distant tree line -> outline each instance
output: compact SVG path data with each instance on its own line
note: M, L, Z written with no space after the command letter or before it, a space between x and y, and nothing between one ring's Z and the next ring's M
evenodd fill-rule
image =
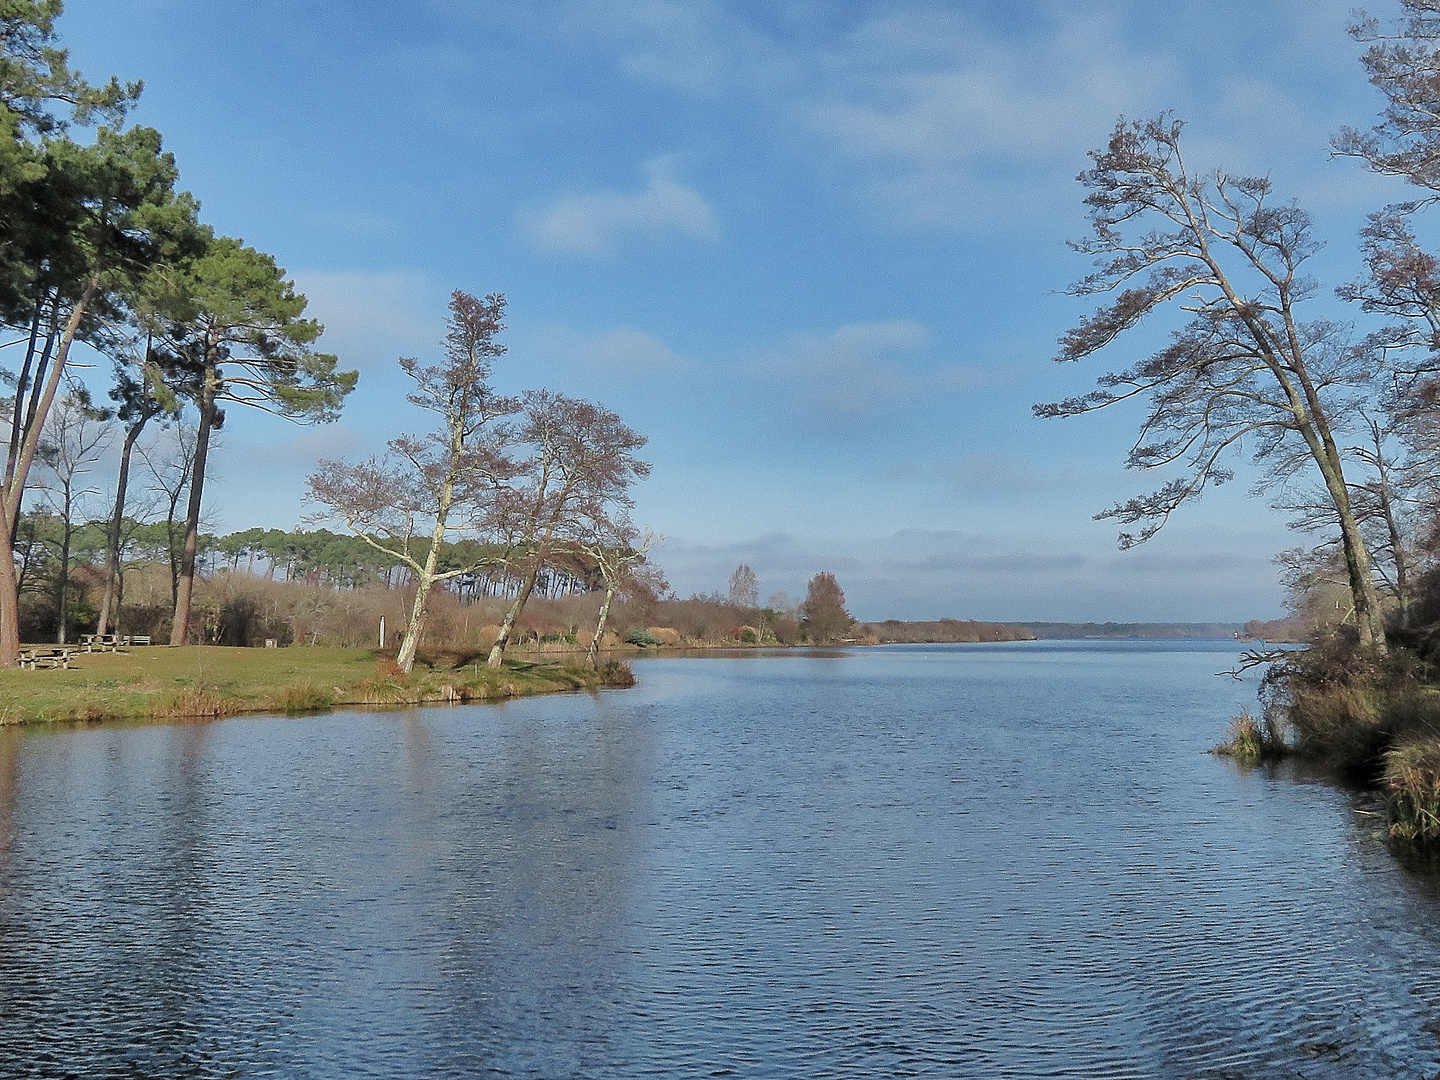
M931 621L911 621L887 620L882 622L861 624L860 631L881 643L970 643L1033 640L1037 635L1027 628L1006 624L950 619Z

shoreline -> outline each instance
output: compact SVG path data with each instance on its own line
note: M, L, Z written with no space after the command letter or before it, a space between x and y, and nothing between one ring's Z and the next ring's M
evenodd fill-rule
M0 671L0 726L223 718L247 714L294 714L350 706L385 707L498 702L527 696L633 686L634 678L625 662L610 657L598 670L571 663L510 659L496 672L480 664L425 667L418 663L409 676L402 675L389 659L374 650L300 646L281 650L218 646L136 647L128 653L81 653L74 668L33 671L16 668Z
M678 642L646 647L628 645L603 650L599 670L586 666L584 650L570 645L512 649L504 668L491 672L473 651L425 650L411 675L403 677L384 651L296 645L278 650L223 646L139 646L126 653L80 653L73 668L46 670L0 669L0 728L73 723L89 724L218 718L251 714L294 714L349 707L387 707L498 702L542 694L629 688L636 682L627 661L666 657L825 653L884 645L1043 643L1047 638L993 641L894 642L859 639L824 645ZM1180 640L1172 638L1110 638L1114 640Z

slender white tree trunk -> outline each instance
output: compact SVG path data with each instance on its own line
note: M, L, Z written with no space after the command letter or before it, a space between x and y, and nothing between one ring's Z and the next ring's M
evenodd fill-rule
M495 641L489 654L487 663L489 668L498 669L502 667L505 649L509 642L516 623L536 584L541 558L537 556L523 579L520 590L508 611L502 624L500 632Z
M591 667L597 667L597 656L601 640L604 633L610 607L616 592L615 587L607 582L607 586L604 598L600 608L595 633L589 648L587 659Z

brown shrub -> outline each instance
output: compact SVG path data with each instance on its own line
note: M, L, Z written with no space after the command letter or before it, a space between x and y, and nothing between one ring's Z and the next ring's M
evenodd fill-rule
M239 704L234 701L207 689L191 687L177 692L165 709L160 710L161 714L176 717L195 717L216 718L233 715L241 711Z

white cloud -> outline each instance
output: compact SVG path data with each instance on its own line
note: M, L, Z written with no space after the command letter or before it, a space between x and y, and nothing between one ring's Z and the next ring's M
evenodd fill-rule
M674 178L667 160L655 159L646 164L647 184L642 190L630 192L608 190L563 196L546 210L522 210L518 216L523 231L534 247L547 254L593 257L609 254L624 241L637 237L687 236L703 240L715 240L719 232L712 208L698 192Z
M1166 34L1155 34L1153 6L1137 0L1079 0L1036 4L1023 26L991 18L973 5L926 3L876 5L870 18L798 5L777 5L762 21L718 0L570 0L561 31L606 55L618 70L634 79L762 117L785 145L801 144L835 188L858 197L886 227L935 229L1011 228L1073 210L1079 200L1070 180L1085 164L1085 151L1103 142L1118 115L1146 116L1171 107L1194 122L1191 158L1232 169L1270 172L1319 198L1345 207L1375 200L1373 179L1368 186L1325 162L1329 138L1341 122L1354 122L1350 102L1314 93L1319 84L1344 79L1358 88L1361 76L1345 37L1346 0L1275 0L1252 11L1238 0L1165 12ZM1237 44L1227 30L1243 14L1254 18L1255 45Z
M615 373L627 375L644 375L682 370L686 365L685 360L658 338L643 331L627 327L612 328L591 333L583 333L564 326L550 326L540 331L531 346L531 350L542 356L553 357L566 364L578 365L597 373Z
M935 344L928 328L914 320L896 320L845 325L825 334L796 334L777 347L761 354L757 360L733 370L731 374L776 396L787 409L812 421L849 423L925 397L968 392L1001 384L1007 376L1003 372L964 366L930 366L920 357Z
M633 0L615 5L584 4L576 11L586 13L575 21L586 33L602 32L617 38L620 44L619 66L629 75L685 92L704 95L713 94L723 82L726 62L713 21L714 13L696 4L671 3L664 0Z
M293 275L298 289L308 297L307 316L319 319L327 328L317 347L339 354L342 367L372 368L393 363L397 355L423 353L435 346L443 335L443 310L449 294L433 281L429 273L406 270L373 273L357 272L301 271Z
M913 225L969 225L1025 208L1033 216L1042 190L1050 190L1078 170L1086 146L1102 138L1119 112L1146 111L1175 84L1176 74L1167 60L1123 48L1116 20L1088 14L1065 15L1054 29L1016 41L983 31L959 15L921 9L890 14L862 26L828 54L816 89L790 107L798 123L818 136L820 148L857 188L896 220ZM993 183L1000 169L1008 176L1004 186Z
M589 47L597 44L611 55L618 69L633 78L696 98L716 98L739 85L770 85L795 70L789 58L770 38L728 15L723 4L710 0L575 0L569 6L560 28Z

